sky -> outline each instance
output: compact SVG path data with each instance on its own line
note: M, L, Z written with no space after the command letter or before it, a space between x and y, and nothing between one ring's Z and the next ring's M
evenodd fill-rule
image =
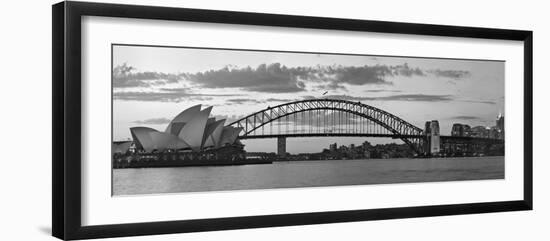
M225 118L227 123L267 107L298 100L316 98L330 98L357 101L385 110L421 128L427 120L439 120L442 135L450 135L452 123L461 123L473 126L493 126L499 113L504 114L504 74L505 62L490 60L469 60L430 58L425 56L403 57L341 54L335 53L305 53L193 48L113 45L113 139L117 141L131 138L129 127L144 126L163 131L171 119L185 109L194 105L213 106L212 115L218 119ZM366 140L375 144L379 143L400 142L392 139L372 138L321 137L317 138L287 138L287 150L291 153L318 152L335 142L339 145L359 144ZM276 151L276 139L244 140L246 151Z

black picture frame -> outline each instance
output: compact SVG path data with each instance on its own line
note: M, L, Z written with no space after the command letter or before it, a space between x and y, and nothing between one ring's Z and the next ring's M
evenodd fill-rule
M53 236L62 239L80 239L159 234L267 227L405 218L497 212L508 211L532 210L533 205L532 178L532 75L533 32L529 31L452 26L314 17L191 9L80 2L61 2L52 6L52 22L53 26L52 41L53 82L52 159L52 230ZM496 202L492 202L376 209L287 214L154 222L141 222L122 224L91 226L82 226L81 221L81 87L81 20L82 16L95 16L218 23L322 29L422 35L524 41L524 174L523 199Z

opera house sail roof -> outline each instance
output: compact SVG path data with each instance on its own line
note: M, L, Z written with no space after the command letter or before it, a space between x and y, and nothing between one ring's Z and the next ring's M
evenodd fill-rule
M187 142L191 147L195 151L199 151L201 148L204 134L208 118L213 107L209 107L201 111L191 118L188 122L184 123L183 127L177 135L181 139Z
M213 123L207 125L205 133L202 144L204 148L209 147L220 147L221 145L220 141L225 121L225 119L221 119L223 120L214 121Z
M201 110L201 105L196 105L184 110L171 120L163 133L159 131L148 127L134 127L130 128L131 135L136 149L148 152L171 150L182 150L189 149L196 152L209 148L217 148L237 143L238 136L242 129L229 126L224 126L225 119L218 120L209 117L213 107L209 107ZM129 148L129 144L120 145L115 146L117 151L122 148Z
M165 131L166 133L170 133L174 135L178 135L179 132L185 123L189 122L190 120L200 112L201 106L202 105L198 105L191 107L183 111L174 118L171 121L168 125Z

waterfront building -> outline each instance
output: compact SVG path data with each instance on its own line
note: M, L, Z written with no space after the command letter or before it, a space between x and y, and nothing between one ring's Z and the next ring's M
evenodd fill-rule
M329 145L329 149L331 152L335 152L337 149L337 143L334 143Z
M364 150L363 153L363 157L367 159L370 159L371 157L371 152L367 150Z
M438 154L440 150L440 133L439 122L436 120L432 120L431 123L431 132L430 139L431 137L430 144L430 153L433 154Z
M471 128L469 125L465 124L456 123L452 125L451 136L468 137L471 135Z
M464 126L463 124L463 136L469 137L470 135L471 137L471 127L469 125L465 124Z
M120 141L116 142L113 142L112 147L112 152L115 153L124 154L129 151L132 147L133 142L131 141Z
M472 137L483 138L489 138L489 129L488 127L480 126L476 126L471 129L471 135Z
M362 143L363 150L367 150L371 147L373 146L369 143L371 142L365 141Z
M497 117L496 123L496 127L501 130L504 130L504 116L500 113Z
M453 124L451 132L451 136L462 136L463 134L463 125L458 123L454 123L456 124Z
M491 127L481 126L476 126L472 128L468 125L456 123L452 125L451 136L459 136L470 137L483 138L500 139L504 139L504 116L501 114L499 114L496 119L496 125Z
M504 117L500 112L498 116L497 115L496 126L498 129L499 130L498 139L504 139L505 132L504 121Z
M338 150L341 152L347 152L349 149L350 148L344 145L341 145Z
M189 108L183 111L174 118L172 119L168 125L165 130L166 133L169 133L177 136L183 127L184 124L187 123L195 116L200 112L201 106L202 105L196 105L194 106Z
M200 152L206 150L219 148L230 145L241 145L237 138L242 129L229 126L224 126L226 119L218 120L214 118L209 118L212 108L210 107L201 110L201 105L196 105L183 111L173 118L163 132L147 127L131 127L130 131L133 141L123 143L113 142L113 152L125 153L124 149L128 150L132 144L135 146L136 151L148 153L170 151L183 151Z
M426 139L428 143L424 146L426 147L425 153L429 155L436 155L439 153L440 149L440 132L439 123L436 119L431 121L427 121L425 124L425 133L427 137Z
M500 139L500 130L495 126L496 127L491 127L489 130L489 138L494 139Z

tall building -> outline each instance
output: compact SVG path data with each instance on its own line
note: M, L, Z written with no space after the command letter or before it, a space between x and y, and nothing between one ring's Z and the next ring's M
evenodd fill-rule
M463 136L463 125L458 123L454 123L456 124L453 124L451 132L451 136Z
M504 117L500 112L498 116L497 115L496 125L500 130L504 130Z
M456 123L452 125L451 136L467 137L471 135L471 128L470 126L465 124Z
M492 139L499 139L500 137L500 131L496 126L489 128L489 133L488 137Z
M425 123L425 127L424 131L426 135L430 135L431 131L431 121L426 121Z
M487 127L481 126L477 126L472 128L471 129L471 134L469 134L473 137L482 138L488 138L489 136L489 131Z
M470 135L471 137L471 127L469 125L465 124L464 126L463 124L463 136L469 137Z
M425 143L425 153L429 155L437 155L440 151L440 131L439 124L437 120L433 120L431 121L427 121L425 124L425 132L427 143Z
M430 145L431 137L430 139L431 131L431 123L430 121L426 121L425 124L424 133L426 136L425 141L427 142L425 143L424 144L424 153L428 155L430 154L430 149L431 143Z
M331 152L335 152L337 149L337 143L334 143L329 145L329 149Z
M496 121L496 127L498 128L499 132L498 138L500 139L504 139L505 133L504 117L500 112L499 114Z
M436 120L432 120L431 123L431 138L430 145L431 143L430 149L430 153L433 154L438 154L440 150L440 133L439 122Z

